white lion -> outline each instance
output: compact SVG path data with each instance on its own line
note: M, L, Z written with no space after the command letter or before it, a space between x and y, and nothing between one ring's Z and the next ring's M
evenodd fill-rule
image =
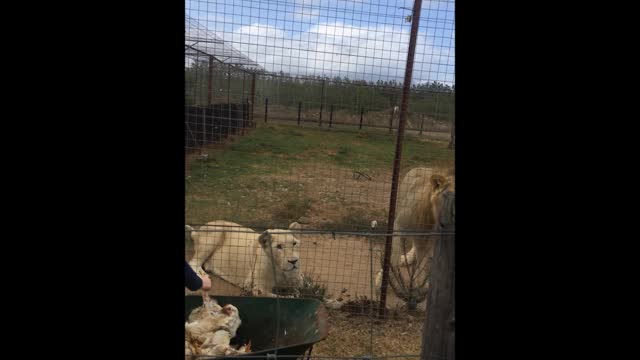
M196 272L200 267L227 281L245 289L250 289L253 294L261 294L269 296L275 296L272 292L272 287L297 287L301 285L302 279L300 271L300 259L298 251L300 240L290 231L302 228L296 221L289 226L289 230L269 229L260 234L250 229L228 221L219 220L210 222L196 230L188 227L190 237L194 244L194 256L188 263Z
M398 198L396 216L394 224L394 231L420 232L439 231L451 228L455 222L455 208L454 204L455 182L453 177L440 174L430 168L414 168L404 176L398 190ZM428 272L433 251L435 238L430 236L423 238L419 238L403 236L394 236L392 242L392 252L390 260L390 265L395 267L412 265L418 262L421 270ZM375 279L376 287L379 291L382 281L382 270L380 270Z

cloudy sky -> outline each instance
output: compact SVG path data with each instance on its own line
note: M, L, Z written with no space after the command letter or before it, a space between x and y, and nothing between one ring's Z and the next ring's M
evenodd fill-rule
M347 77L353 79L402 81L404 73L411 24L405 18L412 13L413 0L186 0L186 13L269 71L303 75L322 75ZM454 0L423 0L414 69L413 83L437 81L449 84L454 84L455 41Z

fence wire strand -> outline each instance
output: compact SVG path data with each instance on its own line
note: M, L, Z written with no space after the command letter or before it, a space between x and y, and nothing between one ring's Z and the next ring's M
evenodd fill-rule
M455 105L455 2L451 0L422 1L408 102L393 232L388 223L394 149L400 126L400 112L414 4L413 0L187 0L185 4L185 221L192 227L185 232L185 260L209 272L213 280L212 296L255 296L273 292L276 296L275 345L290 339L281 333L281 314L289 297L320 300L329 311L330 334L305 355L310 359L413 358L420 356L422 326L426 309L425 289L429 286L430 258L434 242L455 238L455 229L439 220L436 191L455 193L454 137ZM380 317L380 277L383 267L385 238L393 238L387 302ZM267 230L272 240L264 246L257 239ZM446 355L423 355L422 359L446 359ZM288 273L299 273L299 280L290 280ZM289 358L276 352L274 357Z

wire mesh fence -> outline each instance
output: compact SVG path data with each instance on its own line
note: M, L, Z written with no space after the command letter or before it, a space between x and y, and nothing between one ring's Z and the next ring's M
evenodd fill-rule
M403 107L403 87L414 12L414 1L274 0L187 0L185 38L185 109L186 205L185 258L195 270L204 269L213 277L212 296L271 297L279 302L274 320L279 320L290 299L317 299L328 312L329 332L325 339L304 350L306 358L416 358L421 354L423 325L426 313L434 243L454 240L455 188L454 152L449 146L453 141L455 93L454 62L454 1L424 1L420 11L411 84ZM404 136L398 180L394 181L396 149L399 134ZM278 328L274 333L273 345L291 338ZM447 355L422 353L423 358L444 359ZM277 349L272 355L283 358L290 355ZM397 186L397 199L391 194Z
M320 342L314 345L316 355L361 355L365 354L419 356L421 339L418 335L423 325L428 275L426 257L417 256L413 266L402 267L396 259L392 261L391 290L382 316L378 315L380 308L380 280L385 232L338 232L324 230L270 229L266 239L263 229L248 229L229 222L216 222L190 231L188 235L196 245L186 253L193 267L207 269L213 280L212 296L280 296L286 298L318 299L328 309L330 333L326 343ZM449 234L408 232L403 238L416 242L427 242L433 237L453 236ZM410 253L411 244L406 244L403 253ZM279 331L272 342L278 343L278 335L286 336Z

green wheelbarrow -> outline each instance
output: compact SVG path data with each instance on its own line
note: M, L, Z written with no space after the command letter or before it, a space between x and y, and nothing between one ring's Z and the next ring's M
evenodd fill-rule
M314 299L305 299L227 296L213 296L221 306L231 304L237 307L242 321L235 338L231 340L231 345L245 344L250 340L252 352L245 355L226 357L217 357L216 359L230 359L248 358L255 359L260 357L285 356L287 360L301 358L316 343L326 338L328 334L328 313L321 301ZM187 295L185 299L185 320L192 310L202 305L202 297L197 295ZM199 359L195 355L193 359Z

